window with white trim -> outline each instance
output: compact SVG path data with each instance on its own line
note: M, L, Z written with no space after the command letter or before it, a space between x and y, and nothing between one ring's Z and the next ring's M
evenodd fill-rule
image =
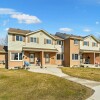
M61 40L57 40L57 45L62 45L62 41Z
M38 43L37 42L37 38L35 37L30 37L30 42Z
M74 42L75 45L78 45L79 44L79 40L75 39Z
M16 36L16 41L23 41L23 36L17 35Z
M11 60L19 60L17 61L22 60L22 53L11 53Z
M79 55L77 54L72 54L72 60L78 60L79 59Z
M46 43L49 44L51 44L51 40L50 39L46 39Z
M97 47L99 45L97 43L93 42L92 41L92 46Z
M64 54L57 54L56 56L57 60L64 60Z
M84 46L88 46L89 44L89 42L88 41L84 41L83 45L84 43Z

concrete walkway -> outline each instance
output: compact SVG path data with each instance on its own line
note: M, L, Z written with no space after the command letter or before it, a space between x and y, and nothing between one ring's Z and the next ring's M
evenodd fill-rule
M62 69L60 69L56 67L49 67L45 68L35 67L31 67L28 71L40 73L43 73L55 75L59 77L61 77L68 80L75 82L88 87L94 90L95 90L94 94L90 97L86 100L100 100L100 82L92 81L84 79L82 79L74 77L64 74L61 70Z

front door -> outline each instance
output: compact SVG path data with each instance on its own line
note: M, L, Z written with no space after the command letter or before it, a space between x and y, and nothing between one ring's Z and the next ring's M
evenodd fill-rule
M45 54L45 63L50 63L50 54Z
M35 55L34 54L30 54L30 63L33 64L35 60L34 57L35 59Z

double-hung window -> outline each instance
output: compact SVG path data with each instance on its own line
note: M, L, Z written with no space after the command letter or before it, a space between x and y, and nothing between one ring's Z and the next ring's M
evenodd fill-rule
M56 58L58 59L56 60L64 60L64 58L63 54L57 54Z
M22 60L22 53L11 53L11 60L16 60L17 61Z
M83 42L84 46L89 46L89 42L87 41L85 41Z
M16 41L23 41L23 36L16 35Z
M79 59L79 55L77 54L72 54L72 60L78 60Z
M75 39L74 42L75 45L78 45L79 42L80 41Z
M61 40L57 40L57 45L62 45L62 41Z
M37 38L33 37L31 37L30 39L30 43L31 42L37 43Z
M99 45L97 43L93 42L92 45L93 47L97 47Z
M46 39L46 43L49 44L51 44L51 40L50 39Z

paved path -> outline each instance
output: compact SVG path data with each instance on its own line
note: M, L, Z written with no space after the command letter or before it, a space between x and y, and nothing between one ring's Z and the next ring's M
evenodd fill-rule
M43 73L55 75L59 77L61 77L74 82L81 84L90 88L94 90L95 90L94 94L90 97L86 100L100 100L100 82L92 81L84 79L82 79L74 77L64 74L61 70L62 69L60 69L56 67L49 67L45 68L35 67L31 67L29 70L29 71L34 72Z

